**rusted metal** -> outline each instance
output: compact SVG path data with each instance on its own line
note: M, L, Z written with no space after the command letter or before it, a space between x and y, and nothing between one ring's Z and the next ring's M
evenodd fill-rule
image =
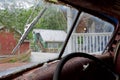
M45 63L30 63L28 64L14 68L5 70L6 71L1 71L0 74L0 80L10 80L19 76L20 76L26 72L30 71L36 68L40 67ZM57 59L52 59L54 60L47 61L47 63L51 62L56 60Z
M55 69L58 62L54 62L56 63L50 63L46 65L42 66L43 64L43 63L25 67L22 69L18 71L16 71L7 75L6 73L6 75L2 75L0 78L4 80L8 80L12 79L17 80L21 79L21 80L25 79L26 80L39 80L37 79L42 80L52 80L52 77ZM98 0L100 1L92 0L59 0L59 1L63 2L62 1L66 3L67 4L69 4L78 9L82 8L83 10L83 8L88 9L99 12L104 13L108 15L112 16L118 19L119 21L120 19L120 1L118 0ZM83 72L81 71L83 68L83 64L86 64L91 62L91 60L80 58L76 58L71 60L65 65L65 66L62 73L62 76L64 76L64 79L69 78L69 80L75 80L75 75L77 75L76 77L80 76L76 73L78 73L82 75L80 72ZM111 53L113 53L114 56L114 49L117 47L113 45L115 45L118 43L114 43L114 41L118 42L120 38L119 32L120 30L118 32L119 24L120 23L118 23L115 29L114 35L112 39L110 46L109 44L110 50L112 52L107 52L107 53L100 56L96 56L99 57L101 59L109 60L107 61L111 63L109 64L113 66L112 61L112 56L108 54ZM70 74L74 72L74 76L73 75ZM113 51L112 49L113 47ZM71 31L72 33L72 30Z
M80 8L84 8L96 11L103 13L105 13L109 15L113 16L117 18L120 18L120 1L118 0L96 0L98 1L94 0L60 0L58 1L65 2L67 5L67 3L73 6L73 7Z
M45 64L44 66L34 69L25 73L18 77L14 78L14 80L52 80L53 74L59 61L57 61L57 62ZM66 63L62 72L62 80L69 80L67 79L72 80L78 80L80 76L78 75L83 73L83 65L89 63L93 62L92 61L88 59L76 57L77 58L74 58L70 60ZM110 55L103 55L105 56L98 57L106 61L111 62L108 60L112 60L111 59Z
M9 80L13 79L18 80L24 80L22 79L29 80L39 80L37 79L42 80L52 80L53 74L55 70L56 66L59 61L54 62L55 60L51 62L48 62L48 64L43 65L43 63L39 64L33 63L34 64L29 64L22 66L18 67L8 70L0 72L0 80ZM63 72L64 70L63 75L67 75L67 79L69 77L69 73L72 77L71 73L72 74L73 72L77 75L78 74L73 71L78 71L79 70L75 70L75 66L76 68L77 66L80 71L84 69L82 69L83 67L83 65L88 63L92 61L91 60L83 58L74 58L72 59L68 62L63 70ZM111 60L111 56L108 54L104 54L106 55L96 56L97 57L104 60ZM110 61L108 61L108 62L112 62Z

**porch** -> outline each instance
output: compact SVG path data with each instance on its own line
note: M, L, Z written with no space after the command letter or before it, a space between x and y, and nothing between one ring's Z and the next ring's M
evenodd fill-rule
M71 43L71 48L72 52L79 52L92 53L90 54L94 53L97 53L98 54L102 52L105 48L111 37L112 33L110 32L106 32L108 33L73 33L71 37L71 41L70 45Z

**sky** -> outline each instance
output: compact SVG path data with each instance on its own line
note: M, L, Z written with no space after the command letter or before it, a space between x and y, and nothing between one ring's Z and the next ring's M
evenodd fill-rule
M14 7L19 8L25 8L26 9L34 5L36 1L40 1L38 0L0 0L0 9L11 8L14 6Z

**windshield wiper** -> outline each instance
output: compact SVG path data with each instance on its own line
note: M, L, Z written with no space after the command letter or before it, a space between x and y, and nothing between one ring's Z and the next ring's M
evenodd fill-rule
M28 26L26 30L25 30L23 34L19 40L17 44L13 50L11 54L15 54L15 53L20 46L23 42L30 31L38 21L42 16L46 10L48 8L46 7L43 9L42 9L38 15L39 16L36 16L33 20Z

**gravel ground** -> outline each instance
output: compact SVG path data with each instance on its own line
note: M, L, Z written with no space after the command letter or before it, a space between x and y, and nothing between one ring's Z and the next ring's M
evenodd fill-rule
M57 53L45 53L37 52L33 52L31 53L30 62L43 62L53 59L57 58L59 54Z

